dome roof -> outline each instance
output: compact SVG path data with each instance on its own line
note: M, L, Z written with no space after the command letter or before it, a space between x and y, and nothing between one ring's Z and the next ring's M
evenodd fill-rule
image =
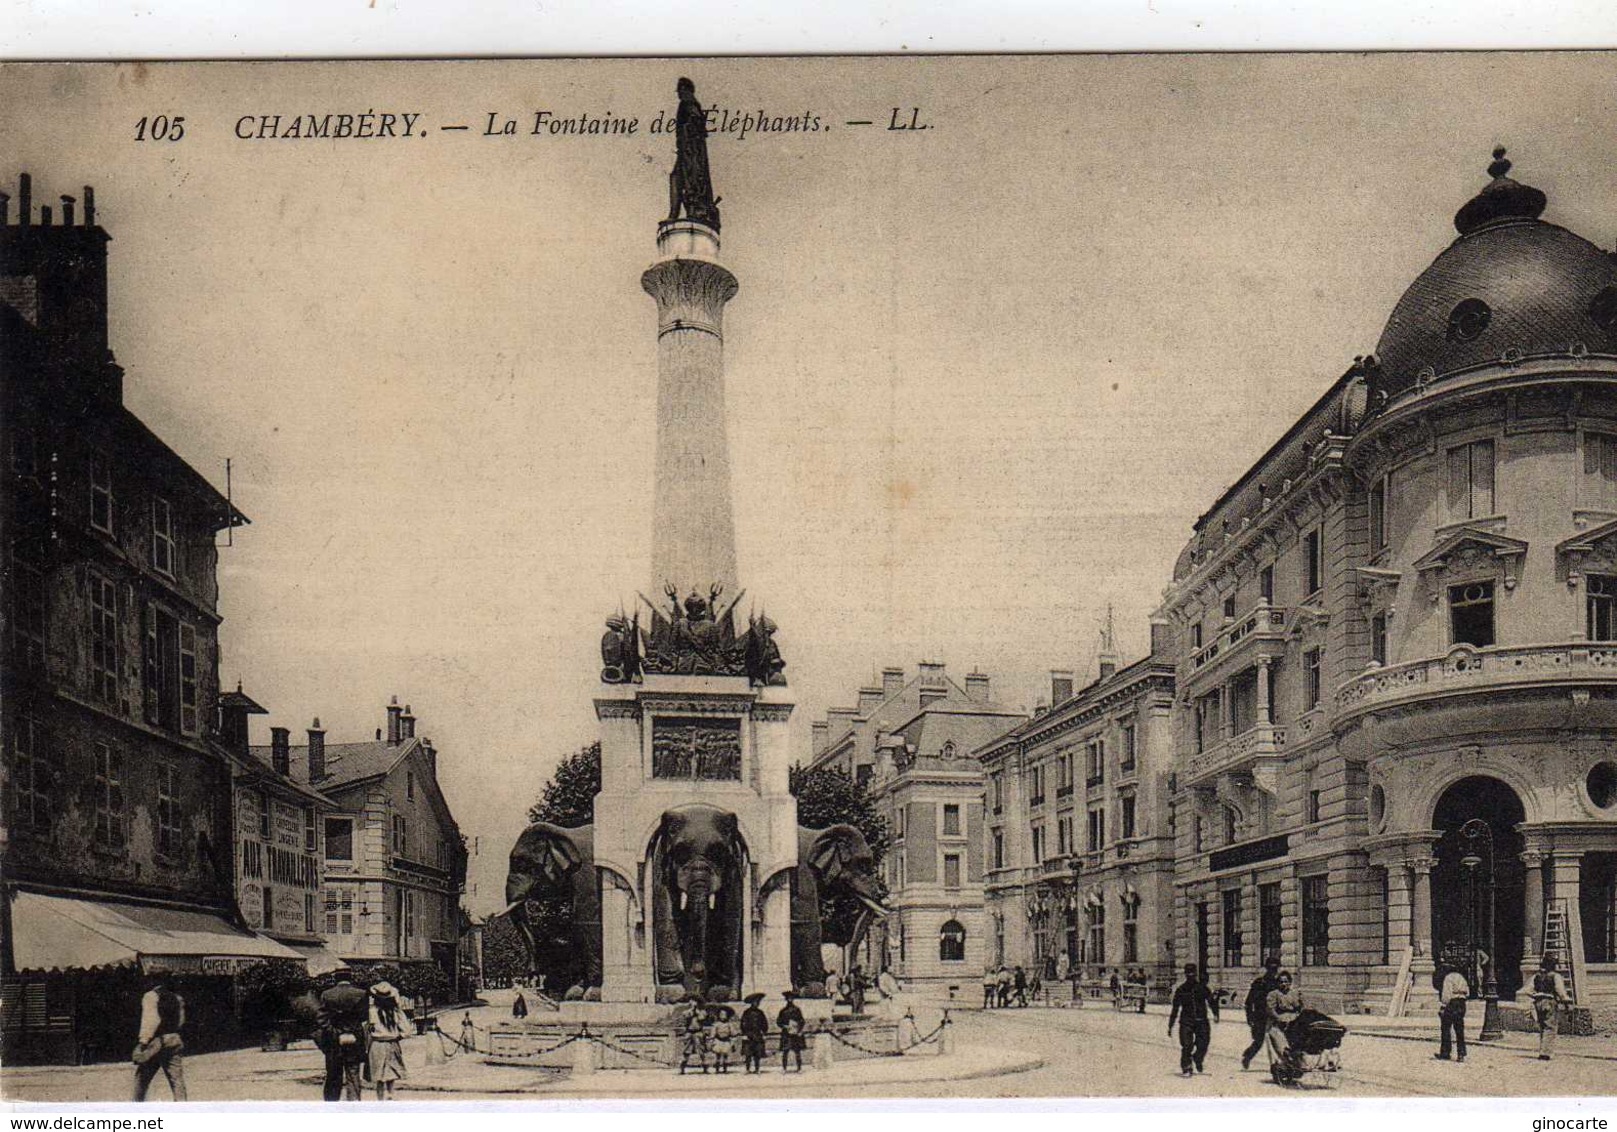
M1564 351L1579 345L1596 352L1617 352L1617 258L1567 230L1537 219L1546 204L1544 194L1507 178L1509 164L1498 149L1489 171L1495 179L1456 214L1455 223L1461 234L1408 288L1391 315L1377 347L1384 391L1395 394L1415 384L1423 368L1438 376L1466 367L1498 361L1508 350L1527 355Z

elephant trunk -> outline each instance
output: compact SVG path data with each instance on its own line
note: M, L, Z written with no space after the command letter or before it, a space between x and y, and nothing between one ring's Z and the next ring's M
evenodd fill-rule
M683 890L687 900L686 917L687 937L686 941L687 969L689 975L705 982L707 975L708 930L710 903L713 893L711 877L705 874L697 874L691 878L687 888Z

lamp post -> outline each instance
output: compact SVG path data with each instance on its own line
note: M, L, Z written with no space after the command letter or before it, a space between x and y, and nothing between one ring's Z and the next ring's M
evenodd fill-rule
M1476 954L1482 933L1476 929L1481 910L1476 883L1479 869L1486 864L1486 873L1484 882L1487 901L1486 953L1482 966L1484 1016L1479 1041L1497 1040L1502 1036L1495 974L1496 938L1496 893L1497 883L1492 832L1489 824L1484 819L1472 818L1461 827L1460 832L1466 854L1460 863L1472 880L1471 893L1472 953Z

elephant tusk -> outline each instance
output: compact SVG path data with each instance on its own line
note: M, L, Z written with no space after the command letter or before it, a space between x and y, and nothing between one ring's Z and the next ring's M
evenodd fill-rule
M886 918L890 913L889 909L870 898L859 894L856 899L868 908L877 916L881 918Z
M688 894L681 890L679 900L679 909L682 911L686 910L688 902Z
M708 896L708 909L711 911L716 909L716 893L710 892Z
M497 913L495 918L507 916L526 903L526 899L522 898L512 902L505 908L501 912Z

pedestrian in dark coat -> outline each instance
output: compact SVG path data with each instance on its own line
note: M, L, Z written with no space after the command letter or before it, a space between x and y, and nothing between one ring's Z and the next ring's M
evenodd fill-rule
M765 997L763 993L756 992L745 997L747 1007L740 1017L740 1029L742 1034L745 1069L746 1073L761 1073L761 1062L766 1053L766 1042L769 1023L759 1004Z
M334 972L337 982L320 995L317 1019L317 1043L325 1058L325 1075L323 1097L325 1101L359 1101L361 1097L361 1072L367 1056L364 1030L368 1022L369 993L353 984L351 972L344 968Z
M1203 1063L1210 1046L1211 1024L1219 1019L1217 1001L1199 976L1196 964L1187 964L1184 968L1185 979L1174 992L1167 1031L1172 1034L1175 1021L1179 1022L1181 1051L1180 1066L1182 1075L1188 1077L1195 1073L1205 1072Z
M781 1032L780 1047L783 1073L788 1071L788 1056L795 1056L796 1070L802 1072L802 1055L806 1045L804 1015L795 1002L795 991L784 991L785 1005L777 1014L776 1023Z
M1018 965L1014 968L1013 977L1013 988L1018 1007L1024 1007L1028 1006L1027 991L1027 980L1026 973L1022 966Z
M512 1007L512 1014L514 1019L524 1019L528 1014L528 1007L524 996L519 992L514 999Z
M1279 957L1271 955L1264 962L1264 972L1252 982L1244 1004L1245 1015L1252 1041L1243 1052L1241 1061L1243 1070L1248 1069L1253 1058L1263 1049L1267 1036L1268 1020L1267 1003L1269 992L1278 988Z

